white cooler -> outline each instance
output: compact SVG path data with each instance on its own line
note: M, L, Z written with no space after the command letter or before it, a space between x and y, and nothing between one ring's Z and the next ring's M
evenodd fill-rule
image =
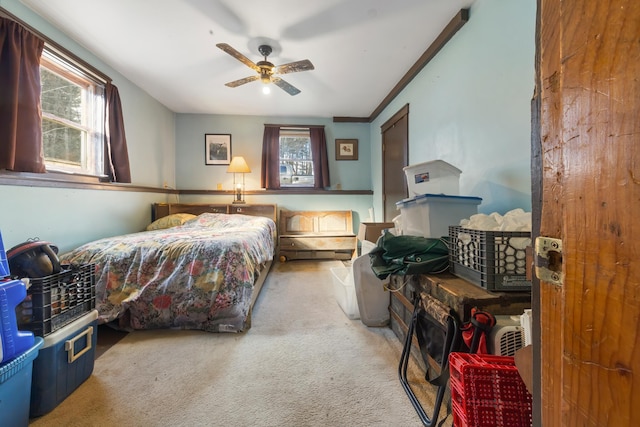
M410 235L437 238L449 235L449 225L459 225L460 221L478 213L477 208L483 199L478 197L466 196L457 196L438 194L426 194L406 199L395 204L401 212L401 229L403 235Z

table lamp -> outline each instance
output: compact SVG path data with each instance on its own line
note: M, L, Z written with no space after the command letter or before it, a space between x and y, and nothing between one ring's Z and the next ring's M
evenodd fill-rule
M229 166L227 170L228 173L234 173L234 188L235 194L233 204L245 204L244 195L245 173L250 173L251 171L245 160L242 156L234 156L231 161ZM236 183L236 173L242 173L242 183Z

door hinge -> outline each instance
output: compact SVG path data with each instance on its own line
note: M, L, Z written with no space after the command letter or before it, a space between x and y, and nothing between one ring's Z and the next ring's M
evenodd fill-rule
M562 240L541 236L536 238L535 245L535 257L534 261L535 269L535 273L539 280L562 286L564 282L564 274L562 270Z

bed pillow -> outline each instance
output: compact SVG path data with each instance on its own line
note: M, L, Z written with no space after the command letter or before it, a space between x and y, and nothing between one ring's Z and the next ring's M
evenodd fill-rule
M181 225L187 221L196 217L197 216L192 214L186 213L178 213L176 214L172 214L161 218L153 222L147 226L146 230L148 231L159 230Z

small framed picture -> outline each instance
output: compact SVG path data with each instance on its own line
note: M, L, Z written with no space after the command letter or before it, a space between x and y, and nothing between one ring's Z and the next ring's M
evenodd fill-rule
M231 158L231 134L205 134L205 165L229 165Z
M358 139L336 139L335 144L336 160L358 160Z

